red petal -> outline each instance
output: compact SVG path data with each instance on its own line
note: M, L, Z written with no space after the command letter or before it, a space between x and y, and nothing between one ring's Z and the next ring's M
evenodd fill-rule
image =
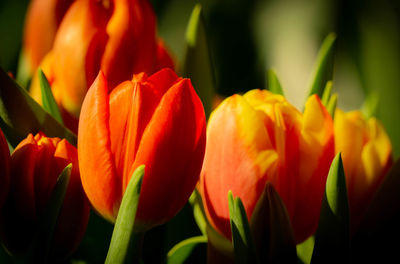
M100 72L97 78L91 87L83 103L80 118L78 133L78 154L82 184L88 197L95 209L107 219L113 221L115 219L121 199L121 186L120 179L116 173L111 148L109 124L109 104L107 90L107 84L104 75Z
M146 226L160 224L173 217L184 205L194 189L199 177L205 149L205 116L202 104L188 79L183 79L170 88L162 99L144 132L130 176L139 165L145 164L145 175L142 186L142 190L137 215L137 219Z

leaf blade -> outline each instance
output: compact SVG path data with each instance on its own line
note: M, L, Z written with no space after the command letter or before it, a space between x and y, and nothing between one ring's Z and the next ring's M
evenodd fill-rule
M342 262L348 260L349 256L349 243L350 239L349 230L349 209L346 182L341 154L342 153L338 153L332 162L328 175L326 183L326 188L321 208L320 219L315 236L315 243L311 263L318 262L316 263L327 261L328 256L330 261Z
M0 126L10 144L14 147L30 133L36 133L41 131L50 137L58 137L67 139L71 144L76 146L77 140L76 135L68 129L64 127L49 114L36 102L32 98L28 93L11 79L4 70L0 68Z
M215 94L215 88L216 84L215 80L214 67L211 58L209 46L206 34L206 28L202 12L202 8L201 4L196 4L193 10L187 26L185 42L186 48L183 63L183 67L182 76L184 76L191 79L192 84L203 103L206 116L207 118L212 110L213 98Z
M42 98L43 108L55 118L59 123L63 125L63 120L57 104L55 100L52 92L51 87L43 71L39 68L38 71L39 80L41 91Z
M325 86L328 81L332 80L333 70L334 42L335 44L336 36L334 33L330 33L324 40L318 53L317 58L314 65L312 76L309 87L309 92L308 97L316 93L320 98L323 95Z
M126 259L128 253L128 249L132 239L136 239L132 236L135 236L134 231L134 225L136 213L139 201L140 193L142 182L144 175L144 165L140 165L134 172L127 187L123 196L114 228L110 244L105 263L124 263Z

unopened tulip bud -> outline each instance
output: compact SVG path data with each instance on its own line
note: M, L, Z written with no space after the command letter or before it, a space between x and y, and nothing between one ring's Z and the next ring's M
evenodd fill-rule
M49 138L40 133L35 136L31 134L18 145L11 156L11 189L3 209L1 216L0 226L3 243L7 250L13 254L22 254L26 253L35 234L40 224L38 219L41 219L60 174L67 165L73 163L69 183L55 228L53 242L51 246L51 256L56 260L60 260L71 254L77 247L83 236L88 222L90 207L81 185L76 148L69 144L65 139Z
M116 218L123 195L133 173L138 166L145 164L145 170L136 217L135 223L142 231L163 223L172 218L184 205L194 189L199 177L205 149L205 116L202 104L194 90L189 79L178 78L171 69L164 69L148 77L145 73L134 76L133 81L125 81L110 92L109 85L101 72L90 89L83 103L78 132L78 148L82 182L85 191L94 208L105 218L113 222Z

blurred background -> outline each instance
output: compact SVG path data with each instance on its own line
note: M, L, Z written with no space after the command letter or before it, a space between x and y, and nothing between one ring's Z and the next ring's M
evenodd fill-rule
M334 74L334 90L339 93L339 106L345 110L362 108L365 103L375 105L378 101L374 114L383 122L393 142L395 157L400 156L400 1L395 0L237 0L152 0L158 19L159 34L165 41L180 65L185 51L184 40L186 27L193 7L198 2L202 3L211 54L214 65L218 93L225 96L255 88L266 88L266 69L274 68L280 80L287 97L294 105L301 108L305 98L312 67L321 43L328 33L333 32L337 34ZM25 13L29 0L1 0L0 5L0 66L6 70L15 73L17 66Z
M194 6L198 1L202 4L210 50L215 72L217 93L226 96L256 88L266 88L266 73L268 69L274 68L281 82L287 98L300 109L304 103L314 62L323 39L331 32L335 32L337 36L334 71L334 90L339 96L338 106L347 111L360 108L369 110L365 113L375 115L382 121L392 141L395 158L400 156L400 1L396 0L206 0L199 1L188 0L152 0L158 19L158 32L176 58L178 66L182 64L185 48L184 40L187 23ZM0 66L15 75L18 63L25 13L29 0L0 0ZM160 254L164 254L177 242L185 238L179 235L192 236L200 233L192 220L191 207L187 206L170 224L155 229L148 234L146 240L163 244ZM93 214L86 237L76 255L78 259L92 258L93 263L104 261L104 255L98 254L102 248L106 249L109 241L103 238L111 234L112 226ZM147 253L148 258L157 258L150 246ZM152 241L151 237L159 237L161 234L169 239ZM188 229L182 232L174 232L175 228ZM98 248L93 252L93 246Z

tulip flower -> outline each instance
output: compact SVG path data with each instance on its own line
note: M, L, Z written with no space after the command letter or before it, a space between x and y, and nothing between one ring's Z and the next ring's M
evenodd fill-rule
M10 157L9 148L6 140L2 131L0 129L0 208L1 208L5 200L9 190L10 178Z
M200 181L199 189L202 195L206 213L211 224L216 230L230 240L231 235L227 194L230 189L235 197L240 197L244 205L249 221L267 182L272 182L285 204L293 227L295 238L298 243L304 240L316 230L327 174L334 155L333 126L331 117L316 95L312 96L307 100L304 115L287 102L283 96L273 94L265 90L251 90L243 96L234 95L225 99L211 115L209 121L207 129L207 146Z
M58 27L67 10L74 0L32 0L29 5L26 16L24 33L23 46L23 52L26 57L31 75L36 70L44 56L51 50Z
M376 118L365 119L360 111L354 111L346 113L339 109L335 111L334 129L335 135L335 150L342 153L343 164L345 172L349 203L351 231L354 232L362 217L365 213L372 198L392 164L392 149L390 140L383 127Z
M186 203L198 180L203 160L205 148L205 116L202 104L194 90L189 79L178 78L172 70L164 69L148 77L145 73L135 75L132 81L125 81L110 92L108 82L101 71L91 87L83 103L78 132L78 153L83 187L92 205L102 216L110 221L115 221L123 195L133 173L138 166L145 164L145 170L135 222L135 228L145 231L172 218Z
M81 185L76 148L71 145L64 139L46 137L41 132L34 136L30 134L15 149L11 156L11 189L1 215L0 227L3 244L11 254L25 254L39 225L38 220L42 217L59 175L68 164L72 163L72 169L68 186L56 225L50 255L56 260L60 260L73 252L77 247L85 232L89 217L90 207Z
M53 94L62 112L67 112L77 125L82 102L90 86L101 69L107 78L110 90L123 81L131 79L133 74L143 72L151 74L164 67L173 68L173 63L162 42L156 38L155 16L150 3L146 0L112 0L108 1L78 0L72 4L61 23L56 35L53 48L44 59L41 66L52 87ZM41 103L41 95L39 83L36 76L31 87L31 94L37 101Z

